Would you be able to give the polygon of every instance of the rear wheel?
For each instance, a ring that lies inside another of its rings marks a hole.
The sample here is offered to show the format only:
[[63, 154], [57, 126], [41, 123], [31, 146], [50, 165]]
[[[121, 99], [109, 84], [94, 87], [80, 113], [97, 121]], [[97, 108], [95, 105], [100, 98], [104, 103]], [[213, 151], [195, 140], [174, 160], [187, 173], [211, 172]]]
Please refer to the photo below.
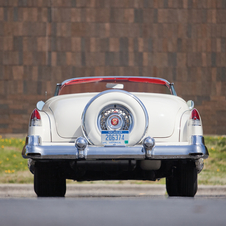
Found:
[[197, 170], [194, 162], [188, 162], [185, 164], [180, 164], [177, 168], [173, 169], [172, 175], [171, 176], [166, 178], [166, 189], [168, 193], [169, 196], [179, 196], [190, 197], [194, 197], [197, 191], [197, 186], [198, 188], [197, 181]]
[[34, 190], [38, 197], [64, 197], [64, 196], [66, 192], [66, 180], [63, 176], [60, 170], [59, 166], [53, 163], [46, 163], [36, 162], [35, 166], [34, 175]]

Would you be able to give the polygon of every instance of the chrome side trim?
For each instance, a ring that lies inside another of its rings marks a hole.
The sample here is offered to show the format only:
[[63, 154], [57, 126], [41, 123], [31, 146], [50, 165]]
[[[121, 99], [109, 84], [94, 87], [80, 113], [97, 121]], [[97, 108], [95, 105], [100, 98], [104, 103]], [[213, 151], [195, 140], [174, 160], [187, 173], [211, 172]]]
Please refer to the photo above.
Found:
[[[111, 146], [105, 147], [89, 146], [84, 150], [84, 154], [82, 156], [83, 159], [91, 160], [104, 159], [136, 159], [134, 160], [149, 159], [157, 160], [166, 159], [190, 159], [197, 160], [201, 158], [208, 158], [208, 151], [204, 143], [204, 138], [201, 136], [192, 136], [190, 144], [186, 145], [160, 145], [156, 144], [151, 151], [150, 156], [146, 157], [145, 150], [142, 145], [138, 145], [130, 147], [128, 146]], [[79, 159], [79, 150], [76, 148], [74, 143], [70, 143], [66, 145], [61, 144], [57, 144], [51, 143], [51, 145], [41, 145], [39, 136], [28, 136], [27, 143], [24, 147], [22, 153], [23, 158], [40, 159]]]
[[90, 144], [93, 144], [91, 140], [89, 138], [86, 131], [85, 122], [85, 118], [86, 112], [88, 108], [94, 100], [103, 95], [107, 93], [116, 92], [120, 92], [128, 95], [135, 99], [140, 105], [142, 108], [145, 115], [145, 121], [146, 123], [144, 132], [141, 139], [140, 139], [138, 143], [143, 139], [144, 135], [145, 135], [148, 128], [149, 122], [149, 117], [146, 108], [140, 99], [131, 93], [123, 90], [107, 90], [98, 94], [91, 99], [87, 104], [84, 109], [82, 116], [81, 128], [84, 136], [87, 139]]

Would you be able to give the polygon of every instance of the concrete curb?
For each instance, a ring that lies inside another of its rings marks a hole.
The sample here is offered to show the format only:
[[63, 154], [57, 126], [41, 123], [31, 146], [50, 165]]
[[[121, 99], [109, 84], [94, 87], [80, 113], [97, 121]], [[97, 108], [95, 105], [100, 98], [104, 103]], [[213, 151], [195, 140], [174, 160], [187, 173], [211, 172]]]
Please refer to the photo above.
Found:
[[[146, 185], [124, 184], [67, 184], [67, 190], [66, 197], [97, 197], [104, 196], [102, 197], [127, 196], [162, 196], [166, 195], [165, 185]], [[0, 184], [0, 197], [36, 197], [36, 194], [34, 192], [32, 184]], [[226, 186], [208, 186], [200, 185], [196, 196], [226, 196]]]

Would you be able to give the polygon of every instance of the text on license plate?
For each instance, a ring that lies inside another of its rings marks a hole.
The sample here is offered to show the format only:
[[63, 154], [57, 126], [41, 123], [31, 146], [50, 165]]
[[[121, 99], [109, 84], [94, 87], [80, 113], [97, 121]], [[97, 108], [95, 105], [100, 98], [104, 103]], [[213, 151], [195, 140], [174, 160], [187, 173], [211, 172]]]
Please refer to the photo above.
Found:
[[101, 140], [102, 144], [107, 145], [123, 145], [128, 144], [129, 140], [129, 131], [102, 131], [101, 134]]

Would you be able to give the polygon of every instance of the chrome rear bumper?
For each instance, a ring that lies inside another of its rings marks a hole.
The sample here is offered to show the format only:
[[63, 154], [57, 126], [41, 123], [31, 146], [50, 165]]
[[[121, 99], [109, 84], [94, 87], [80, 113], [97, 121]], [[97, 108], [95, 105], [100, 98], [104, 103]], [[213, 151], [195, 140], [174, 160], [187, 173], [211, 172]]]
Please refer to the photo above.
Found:
[[40, 159], [84, 159], [88, 160], [107, 159], [133, 159], [137, 160], [148, 159], [158, 160], [165, 159], [193, 159], [208, 158], [208, 151], [204, 144], [204, 140], [203, 136], [192, 136], [189, 145], [171, 145], [157, 144], [150, 150], [146, 150], [143, 145], [138, 145], [130, 147], [128, 146], [109, 146], [101, 147], [89, 145], [83, 150], [77, 148], [74, 143], [69, 143], [64, 145], [60, 144], [49, 143], [48, 145], [42, 145], [39, 136], [27, 136], [26, 143], [23, 149], [22, 154], [23, 158]]

